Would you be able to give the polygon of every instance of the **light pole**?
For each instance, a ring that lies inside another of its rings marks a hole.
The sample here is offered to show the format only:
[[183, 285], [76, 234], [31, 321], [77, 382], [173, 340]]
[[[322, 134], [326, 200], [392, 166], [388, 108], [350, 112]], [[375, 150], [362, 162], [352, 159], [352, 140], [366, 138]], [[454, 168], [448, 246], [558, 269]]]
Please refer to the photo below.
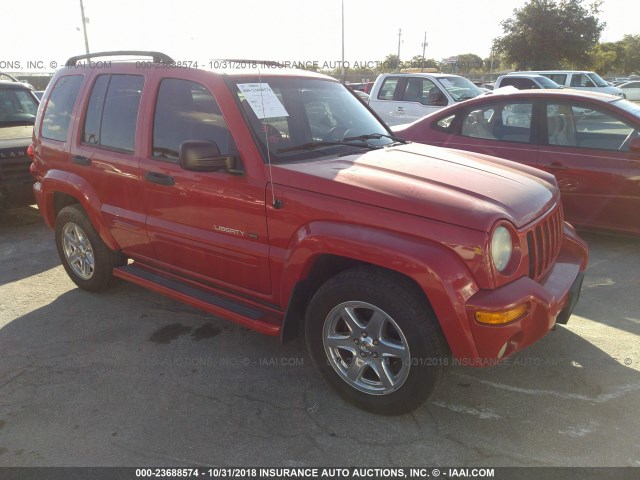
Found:
[[397, 60], [398, 64], [397, 67], [399, 71], [400, 67], [400, 55], [401, 39], [402, 33], [400, 27], [398, 35], [399, 38], [398, 41], [398, 49]]
[[346, 79], [344, 63], [345, 59], [344, 58], [344, 0], [342, 0], [341, 4], [342, 10], [342, 54], [341, 71], [342, 83], [346, 85]]
[[426, 40], [426, 36], [427, 34], [425, 30], [424, 40], [422, 44], [423, 49], [422, 56], [422, 63], [421, 72], [425, 71], [424, 70], [425, 64], [425, 50], [427, 45], [428, 47], [428, 44]]
[[87, 32], [86, 25], [86, 20], [84, 10], [83, 2], [84, 1], [80, 0], [80, 6], [82, 19], [82, 23], [84, 35], [84, 39], [86, 52], [88, 54], [90, 53], [89, 48]]

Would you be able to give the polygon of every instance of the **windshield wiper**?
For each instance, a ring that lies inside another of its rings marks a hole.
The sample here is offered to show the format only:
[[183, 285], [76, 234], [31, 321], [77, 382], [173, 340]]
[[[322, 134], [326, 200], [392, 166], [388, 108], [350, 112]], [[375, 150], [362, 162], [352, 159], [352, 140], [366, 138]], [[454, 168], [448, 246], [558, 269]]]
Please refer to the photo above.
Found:
[[398, 137], [391, 135], [379, 133], [372, 134], [366, 134], [357, 136], [347, 137], [344, 138], [343, 141], [354, 141], [358, 140], [363, 141], [374, 139], [379, 139], [384, 137], [392, 140], [395, 142], [404, 144], [408, 143], [407, 141]]
[[[283, 148], [276, 150], [276, 153], [281, 153], [299, 150], [312, 150], [316, 148], [328, 146], [347, 146], [365, 148], [371, 149], [371, 150], [380, 148], [380, 147], [367, 144], [368, 143], [347, 143], [343, 140], [344, 141], [322, 141], [310, 142], [296, 146], [288, 147]], [[350, 139], [345, 138], [346, 141]]]

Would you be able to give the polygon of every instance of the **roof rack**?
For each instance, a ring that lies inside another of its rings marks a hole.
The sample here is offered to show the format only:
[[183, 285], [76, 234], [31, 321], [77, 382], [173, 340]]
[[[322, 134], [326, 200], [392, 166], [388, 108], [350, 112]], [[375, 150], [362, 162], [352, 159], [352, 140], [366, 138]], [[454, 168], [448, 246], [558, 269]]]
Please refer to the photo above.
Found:
[[119, 56], [139, 56], [152, 57], [154, 63], [174, 63], [173, 59], [164, 53], [152, 51], [134, 51], [125, 50], [121, 51], [116, 51], [98, 52], [75, 56], [69, 58], [65, 64], [66, 67], [75, 66], [79, 60], [88, 59], [96, 57]]
[[1, 72], [0, 73], [0, 77], [7, 77], [11, 80], [9, 81], [21, 83], [17, 78], [7, 73]]

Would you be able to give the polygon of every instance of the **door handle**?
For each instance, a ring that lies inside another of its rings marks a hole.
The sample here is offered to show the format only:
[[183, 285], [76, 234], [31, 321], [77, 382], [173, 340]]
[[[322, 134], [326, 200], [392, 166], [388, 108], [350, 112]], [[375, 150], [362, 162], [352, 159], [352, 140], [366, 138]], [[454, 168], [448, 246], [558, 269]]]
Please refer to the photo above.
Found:
[[556, 170], [568, 170], [569, 167], [566, 166], [559, 162], [554, 162], [550, 164], [543, 164], [543, 167]]
[[396, 113], [403, 114], [404, 114], [404, 107], [403, 107], [400, 106], [396, 108]]
[[175, 179], [171, 176], [156, 172], [147, 172], [145, 175], [145, 179], [150, 182], [162, 185], [171, 186], [175, 184]]
[[79, 155], [74, 155], [72, 158], [72, 163], [83, 166], [88, 166], [91, 164], [91, 160], [87, 157]]

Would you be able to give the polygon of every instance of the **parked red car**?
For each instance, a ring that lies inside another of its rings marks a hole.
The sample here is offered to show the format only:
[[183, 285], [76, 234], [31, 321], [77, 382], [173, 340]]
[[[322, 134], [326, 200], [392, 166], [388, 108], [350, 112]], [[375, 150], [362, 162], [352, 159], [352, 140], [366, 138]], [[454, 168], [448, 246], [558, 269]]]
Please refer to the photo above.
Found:
[[546, 90], [515, 90], [480, 97], [444, 109], [410, 124], [392, 128], [397, 135], [408, 140], [493, 155], [542, 169], [555, 174], [560, 189], [566, 219], [578, 226], [593, 229], [606, 229], [623, 233], [640, 234], [640, 106], [616, 96], [589, 92]]

